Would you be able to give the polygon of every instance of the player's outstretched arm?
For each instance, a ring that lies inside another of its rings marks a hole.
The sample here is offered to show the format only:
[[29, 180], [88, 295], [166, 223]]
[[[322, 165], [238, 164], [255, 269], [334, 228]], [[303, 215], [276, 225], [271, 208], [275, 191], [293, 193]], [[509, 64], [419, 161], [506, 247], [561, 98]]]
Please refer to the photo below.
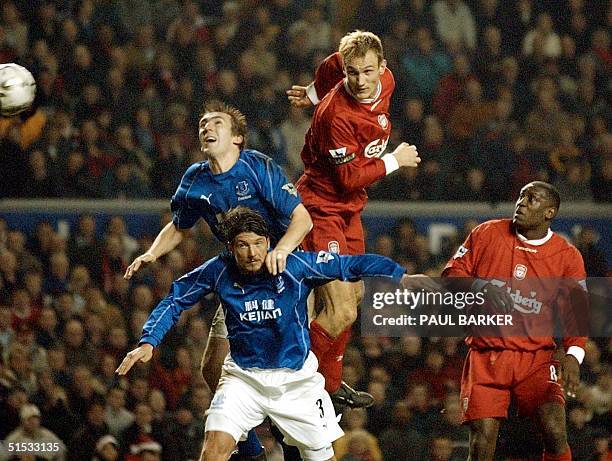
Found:
[[120, 376], [127, 374], [132, 367], [139, 361], [145, 363], [149, 361], [152, 357], [153, 349], [153, 345], [146, 343], [144, 343], [135, 349], [127, 353], [125, 357], [119, 366], [116, 371]]
[[287, 230], [276, 246], [271, 252], [267, 254], [265, 263], [268, 270], [273, 276], [285, 271], [287, 255], [297, 248], [308, 233], [312, 229], [313, 224], [309, 214], [303, 204], [298, 204], [291, 215], [291, 220]]
[[301, 263], [300, 268], [301, 274], [305, 279], [320, 280], [332, 280], [336, 279], [346, 281], [355, 280], [364, 277], [384, 277], [391, 278], [403, 287], [411, 290], [442, 291], [441, 286], [428, 276], [423, 274], [407, 275], [405, 268], [389, 258], [375, 254], [349, 255], [341, 255], [320, 251], [319, 253], [299, 252], [293, 254]]
[[169, 222], [160, 232], [149, 249], [143, 254], [137, 257], [130, 265], [127, 269], [124, 275], [124, 279], [129, 279], [139, 270], [142, 265], [154, 262], [160, 257], [174, 249], [182, 241], [183, 235], [183, 231], [176, 228], [173, 222]]

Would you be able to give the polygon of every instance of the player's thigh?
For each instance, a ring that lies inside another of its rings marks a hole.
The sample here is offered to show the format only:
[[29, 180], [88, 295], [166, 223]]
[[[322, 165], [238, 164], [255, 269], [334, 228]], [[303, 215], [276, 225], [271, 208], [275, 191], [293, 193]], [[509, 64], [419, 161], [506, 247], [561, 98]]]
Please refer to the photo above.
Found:
[[519, 414], [525, 416], [534, 416], [538, 408], [544, 404], [551, 402], [557, 403], [563, 408], [565, 404], [565, 398], [561, 384], [557, 375], [557, 367], [560, 362], [553, 360], [552, 351], [543, 350], [530, 353], [526, 352], [522, 354], [524, 358], [521, 363], [518, 372], [520, 377], [520, 381], [515, 387], [513, 391], [517, 404]]
[[267, 397], [263, 396], [261, 391], [240, 377], [224, 373], [207, 412], [207, 417], [205, 427], [206, 432], [216, 431], [228, 433], [232, 436], [236, 443], [245, 437], [249, 430], [261, 424], [265, 418], [265, 406]]
[[354, 287], [355, 301], [357, 306], [359, 306], [360, 305], [362, 301], [364, 296], [365, 290], [364, 281], [360, 280], [361, 281], [353, 282]]
[[321, 309], [317, 310], [315, 302], [315, 295], [314, 291], [311, 291], [308, 296], [307, 299], [307, 309], [309, 322], [313, 320], [317, 315], [320, 311], [320, 310]]
[[209, 336], [206, 348], [201, 360], [201, 372], [205, 380], [211, 391], [214, 393], [217, 387], [222, 371], [222, 366], [229, 351], [229, 343], [228, 339], [217, 337]]
[[209, 334], [209, 337], [214, 337], [223, 339], [227, 339], [228, 333], [227, 327], [225, 321], [225, 314], [223, 309], [221, 305], [219, 305], [216, 310], [212, 322]]
[[[347, 250], [346, 254], [354, 255], [365, 254], [365, 238], [360, 213], [352, 213], [346, 218], [345, 225], [345, 237]], [[354, 282], [354, 286], [356, 301], [356, 305], [360, 304], [363, 298], [365, 290], [363, 281]]]
[[330, 315], [341, 316], [345, 310], [353, 310], [357, 305], [357, 294], [361, 292], [362, 281], [352, 282], [337, 280], [333, 280], [315, 289], [315, 304], [324, 306], [324, 311], [327, 311]]
[[229, 342], [227, 338], [227, 330], [222, 308], [219, 306], [215, 314], [211, 327], [206, 348], [202, 357], [200, 369], [205, 380], [213, 393], [215, 392], [221, 373], [222, 366], [226, 357], [229, 352]]
[[463, 417], [463, 423], [488, 418], [507, 418], [507, 411], [511, 400], [512, 370], [511, 356], [505, 355], [505, 351], [480, 351], [470, 350], [466, 358], [462, 375], [461, 386], [461, 401]]
[[362, 282], [348, 282], [335, 280], [315, 289], [315, 305], [320, 307], [320, 311], [316, 318], [318, 323], [324, 327], [328, 332], [334, 336], [338, 335], [348, 327], [353, 324], [357, 317], [357, 298], [356, 294], [360, 289]]
[[268, 408], [269, 416], [285, 437], [285, 441], [289, 444], [297, 446], [304, 460], [317, 461], [329, 460], [334, 455], [331, 446], [332, 442], [341, 437], [343, 432], [338, 424], [331, 400], [328, 393], [324, 389], [324, 378], [318, 373], [313, 373], [311, 376], [286, 386], [281, 398], [274, 401]]

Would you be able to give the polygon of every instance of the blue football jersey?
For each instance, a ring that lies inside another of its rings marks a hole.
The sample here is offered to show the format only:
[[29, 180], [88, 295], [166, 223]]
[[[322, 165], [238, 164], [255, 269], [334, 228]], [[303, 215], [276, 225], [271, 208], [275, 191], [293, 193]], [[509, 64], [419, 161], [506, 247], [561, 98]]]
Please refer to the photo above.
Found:
[[171, 203], [174, 224], [180, 229], [190, 229], [201, 216], [209, 225], [214, 235], [222, 241], [222, 237], [219, 227], [225, 213], [236, 206], [245, 206], [259, 212], [269, 224], [272, 242], [277, 242], [285, 232], [289, 224], [291, 215], [295, 208], [301, 201], [296, 188], [288, 179], [281, 168], [270, 158], [255, 150], [242, 150], [237, 162], [229, 171], [219, 174], [212, 174], [208, 161], [194, 164], [187, 169], [176, 192], [172, 198]]
[[232, 255], [216, 257], [175, 281], [168, 296], [158, 304], [145, 323], [140, 343], [149, 343], [156, 347], [160, 344], [164, 336], [178, 320], [182, 311], [190, 308], [204, 296], [212, 292], [217, 294], [224, 310], [231, 355], [234, 361], [242, 368], [277, 369], [281, 368], [298, 369], [302, 367], [310, 349], [307, 308], [307, 297], [312, 289], [333, 279], [354, 280], [368, 276], [389, 277], [399, 282], [406, 270], [390, 259], [382, 256], [369, 254], [352, 256], [333, 254], [322, 251], [318, 253], [296, 252], [289, 255], [285, 271], [274, 277], [267, 273], [256, 276], [245, 276], [239, 273]]

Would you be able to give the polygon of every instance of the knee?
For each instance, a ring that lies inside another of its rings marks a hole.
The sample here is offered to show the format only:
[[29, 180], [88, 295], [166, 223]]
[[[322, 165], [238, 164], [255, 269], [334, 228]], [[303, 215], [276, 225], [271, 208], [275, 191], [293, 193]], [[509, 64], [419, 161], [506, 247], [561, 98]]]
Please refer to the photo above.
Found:
[[354, 300], [343, 300], [334, 304], [334, 312], [333, 321], [329, 333], [331, 336], [336, 337], [353, 324], [357, 318], [357, 309], [354, 304]]
[[216, 439], [212, 439], [205, 442], [203, 451], [201, 456], [200, 461], [224, 461], [228, 459], [231, 453], [231, 448], [229, 449], [222, 444], [218, 443]]
[[470, 434], [470, 454], [469, 461], [491, 461], [495, 450], [497, 435], [497, 433], [493, 431], [477, 431]]
[[338, 334], [343, 332], [347, 328], [351, 326], [357, 319], [357, 310], [356, 305], [352, 304], [347, 304], [345, 309], [344, 309], [339, 316], [339, 323], [341, 326], [340, 330]]
[[474, 435], [472, 442], [472, 444], [477, 453], [485, 453], [488, 451], [490, 451], [495, 444], [496, 440], [492, 435], [482, 432]]

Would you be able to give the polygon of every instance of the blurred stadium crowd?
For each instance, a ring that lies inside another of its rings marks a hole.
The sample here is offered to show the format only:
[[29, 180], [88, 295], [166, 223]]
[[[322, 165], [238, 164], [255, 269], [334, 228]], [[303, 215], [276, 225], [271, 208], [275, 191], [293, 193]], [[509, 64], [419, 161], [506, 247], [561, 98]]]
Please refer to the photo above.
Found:
[[[49, 223], [41, 222], [31, 237], [9, 227], [0, 219], [0, 370], [0, 440], [8, 441], [59, 441], [69, 450], [66, 459], [53, 452], [40, 459], [90, 460], [95, 455], [97, 459], [156, 460], [173, 461], [197, 459], [202, 442], [205, 414], [211, 395], [198, 370], [216, 300], [207, 299], [182, 317], [178, 327], [169, 334], [152, 363], [138, 365], [125, 380], [113, 373], [126, 352], [138, 341], [143, 323], [154, 306], [167, 293], [173, 280], [222, 250], [202, 220], [177, 249], [127, 281], [122, 276], [132, 258], [151, 244], [152, 236], [136, 239], [128, 234], [122, 217], [114, 216], [106, 223], [84, 214], [67, 239], [56, 232]], [[360, 337], [357, 331], [345, 356], [345, 381], [361, 389], [367, 389], [375, 398], [375, 405], [366, 411], [354, 410], [344, 416], [346, 437], [336, 444], [339, 461], [464, 461], [469, 433], [460, 424], [461, 406], [458, 394], [464, 348], [460, 338], [390, 338]], [[569, 403], [569, 434], [576, 461], [603, 461], [608, 451], [612, 389], [612, 371], [609, 366], [612, 340], [601, 338], [589, 341], [581, 371], [583, 384], [577, 399]], [[441, 259], [432, 259], [423, 245], [425, 238], [405, 219], [391, 236], [380, 236], [370, 250], [390, 255], [413, 269], [439, 275]], [[528, 460], [523, 454], [539, 445], [527, 420], [515, 420], [503, 432], [499, 450], [501, 460]], [[263, 428], [262, 437], [272, 461], [282, 459], [274, 440]], [[589, 238], [581, 234], [577, 243], [587, 258], [595, 251], [583, 242]], [[0, 459], [31, 459], [14, 456], [0, 450]], [[170, 219], [169, 213], [163, 216], [160, 227]], [[102, 457], [104, 449], [113, 456]], [[467, 223], [465, 233], [475, 224]], [[95, 234], [102, 226], [103, 236]]]
[[332, 2], [323, 0], [201, 0], [4, 0], [0, 12], [0, 62], [17, 61], [31, 70], [37, 79], [39, 112], [21, 133], [4, 120], [0, 126], [0, 138], [12, 145], [0, 162], [28, 172], [28, 180], [2, 182], [0, 196], [119, 197], [170, 197], [186, 165], [200, 158], [196, 120], [203, 99], [219, 97], [243, 110], [250, 123], [249, 144], [279, 161], [294, 178], [302, 170], [299, 156], [310, 113], [290, 108], [284, 93], [293, 83], [308, 84], [318, 63], [337, 46], [340, 36], [356, 27], [373, 31], [382, 37], [389, 66], [398, 81], [391, 115], [395, 128], [390, 145], [405, 140], [417, 145], [424, 161], [417, 170], [406, 169], [371, 190], [372, 198], [399, 200], [511, 200], [520, 186], [535, 177], [557, 184], [565, 200], [611, 201], [612, 139], [609, 130], [610, 107], [606, 98], [609, 88], [611, 6], [599, 0], [434, 0], [385, 0]]
[[[310, 114], [290, 108], [283, 92], [294, 83], [308, 84], [318, 63], [335, 48], [343, 33], [359, 26], [382, 36], [387, 59], [397, 81], [392, 117], [395, 129], [391, 144], [406, 140], [417, 145], [424, 161], [417, 170], [404, 169], [370, 189], [371, 198], [398, 200], [512, 200], [521, 184], [537, 177], [557, 184], [564, 200], [611, 201], [612, 157], [607, 99], [610, 66], [609, 37], [612, 9], [600, 1], [390, 0], [332, 2], [328, 1], [54, 0], [3, 0], [0, 13], [0, 62], [18, 62], [29, 68], [38, 80], [37, 110], [22, 126], [0, 119], [0, 170], [24, 173], [2, 176], [0, 197], [170, 198], [187, 164], [201, 159], [196, 126], [202, 99], [216, 96], [239, 107], [250, 120], [249, 145], [273, 157], [295, 178], [301, 170], [299, 155]], [[0, 459], [32, 460], [27, 454], [7, 453], [8, 441], [59, 442], [61, 449], [44, 453], [39, 459], [176, 461], [198, 458], [210, 394], [198, 370], [215, 301], [211, 298], [185, 316], [151, 363], [137, 366], [126, 381], [113, 374], [121, 358], [137, 340], [148, 313], [167, 292], [173, 279], [221, 250], [203, 223], [175, 250], [127, 283], [122, 276], [131, 259], [150, 245], [150, 237], [130, 237], [121, 216], [102, 224], [85, 214], [67, 239], [45, 222], [30, 236], [10, 228], [0, 219], [0, 391]], [[336, 445], [339, 461], [454, 461], [466, 459], [467, 430], [460, 426], [459, 376], [465, 351], [459, 338], [375, 338], [356, 335], [345, 357], [345, 380], [376, 397], [372, 409], [345, 414], [346, 437]], [[569, 436], [576, 461], [607, 460], [612, 389], [611, 340], [590, 340], [581, 373], [583, 385], [577, 399], [569, 404]], [[437, 274], [448, 253], [434, 259], [410, 221], [403, 221], [392, 234], [377, 236], [370, 250], [396, 258], [412, 270]], [[513, 420], [502, 435], [499, 459], [525, 460], [523, 454], [538, 443], [527, 420]], [[602, 276], [608, 268], [587, 227], [574, 242], [584, 255], [589, 276]], [[281, 459], [273, 439], [262, 429], [270, 461]]]

